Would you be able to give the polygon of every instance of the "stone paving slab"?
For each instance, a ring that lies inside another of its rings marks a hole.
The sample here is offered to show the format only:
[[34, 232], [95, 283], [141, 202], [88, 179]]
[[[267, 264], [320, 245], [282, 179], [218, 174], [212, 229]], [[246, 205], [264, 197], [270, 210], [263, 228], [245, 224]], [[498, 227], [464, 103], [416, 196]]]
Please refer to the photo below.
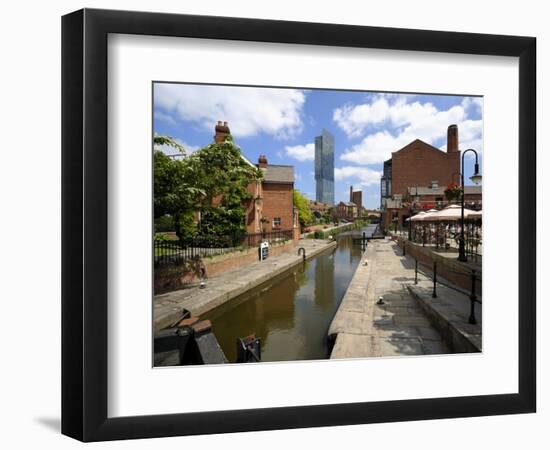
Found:
[[326, 250], [332, 249], [338, 245], [334, 241], [310, 239], [301, 240], [293, 251], [269, 258], [265, 261], [260, 261], [229, 271], [207, 280], [205, 289], [200, 289], [196, 285], [192, 287], [154, 296], [153, 303], [153, 318], [155, 331], [171, 326], [181, 317], [183, 308], [190, 311], [192, 315], [198, 316], [256, 287], [302, 262], [302, 256], [297, 255], [298, 248], [303, 247], [306, 251], [306, 258], [309, 259]]
[[454, 352], [482, 352], [482, 311], [481, 304], [476, 303], [474, 309], [477, 324], [470, 324], [469, 319], [471, 303], [467, 295], [445, 286], [437, 285], [437, 298], [432, 298], [432, 286], [429, 280], [423, 279], [416, 285], [409, 285], [408, 289], [417, 300], [436, 327], [445, 338]]
[[[402, 255], [396, 244], [389, 240], [370, 242], [329, 329], [329, 337], [334, 343], [331, 355], [331, 359], [413, 355], [444, 354], [452, 352], [439, 332], [433, 325], [423, 309], [407, 289], [407, 285], [414, 283], [414, 262]], [[384, 304], [376, 304], [381, 296]]]

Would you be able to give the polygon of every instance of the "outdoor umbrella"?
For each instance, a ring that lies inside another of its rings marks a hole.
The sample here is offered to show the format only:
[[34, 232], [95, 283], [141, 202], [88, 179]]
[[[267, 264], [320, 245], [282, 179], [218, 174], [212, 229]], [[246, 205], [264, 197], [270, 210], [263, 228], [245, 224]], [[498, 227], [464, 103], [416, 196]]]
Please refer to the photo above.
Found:
[[417, 221], [422, 220], [422, 217], [427, 213], [424, 211], [422, 211], [418, 213], [410, 218], [406, 219], [407, 221], [409, 220], [413, 221]]
[[482, 218], [482, 210], [478, 210], [480, 211], [472, 211], [468, 216], [469, 219], [475, 219]]
[[[439, 211], [434, 213], [430, 215], [430, 220], [445, 221], [453, 221], [461, 219], [461, 206], [452, 204]], [[464, 218], [468, 218], [474, 211], [469, 209], [464, 208]]]
[[430, 221], [435, 220], [434, 214], [435, 215], [439, 211], [435, 209], [430, 209], [419, 218], [418, 220], [423, 221]]

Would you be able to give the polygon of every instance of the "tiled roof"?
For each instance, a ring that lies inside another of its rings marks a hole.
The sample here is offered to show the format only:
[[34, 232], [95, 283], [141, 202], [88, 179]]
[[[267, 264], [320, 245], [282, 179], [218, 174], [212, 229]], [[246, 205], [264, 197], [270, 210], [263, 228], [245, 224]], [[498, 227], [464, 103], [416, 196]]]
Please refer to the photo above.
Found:
[[294, 183], [294, 167], [286, 165], [275, 165], [269, 164], [264, 172], [264, 181], [267, 182], [292, 183]]

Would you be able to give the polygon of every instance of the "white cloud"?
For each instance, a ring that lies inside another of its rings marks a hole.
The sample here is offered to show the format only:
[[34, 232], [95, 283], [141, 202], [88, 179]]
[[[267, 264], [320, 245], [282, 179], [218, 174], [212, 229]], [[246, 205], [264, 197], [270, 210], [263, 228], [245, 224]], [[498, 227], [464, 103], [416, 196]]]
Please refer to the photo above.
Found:
[[291, 146], [286, 146], [285, 149], [287, 155], [299, 161], [314, 161], [314, 155], [315, 149], [313, 143], [308, 143], [310, 144]]
[[[482, 121], [469, 119], [465, 108], [471, 108], [470, 103], [453, 106], [446, 110], [438, 110], [431, 102], [421, 103], [417, 101], [408, 104], [408, 97], [398, 96], [394, 97], [376, 96], [371, 103], [356, 105], [346, 105], [334, 111], [334, 119], [343, 131], [350, 137], [364, 136], [362, 140], [344, 151], [340, 159], [360, 164], [373, 164], [382, 162], [391, 157], [391, 153], [397, 151], [417, 138], [433, 145], [439, 140], [446, 137], [447, 129], [450, 124], [457, 124], [459, 129], [459, 140], [461, 149], [466, 145], [476, 145], [478, 149], [481, 141]], [[368, 127], [376, 129], [365, 135]], [[472, 102], [478, 103], [478, 99], [474, 98]]]
[[346, 181], [353, 182], [361, 186], [368, 186], [378, 184], [382, 175], [382, 171], [377, 171], [366, 167], [354, 166], [346, 166], [339, 168], [335, 168], [335, 181]]
[[284, 139], [298, 135], [301, 131], [303, 126], [301, 117], [305, 98], [304, 91], [291, 89], [258, 88], [246, 87], [190, 85], [180, 84], [155, 84], [154, 99], [156, 110], [162, 114], [171, 116], [173, 120], [182, 120], [194, 122], [204, 129], [213, 130], [215, 123], [219, 120], [228, 121], [232, 134], [236, 137], [245, 137], [265, 133]]
[[409, 103], [415, 96], [414, 95], [392, 94], [380, 94], [373, 97], [371, 101], [363, 104], [356, 105], [348, 104], [334, 110], [333, 115], [333, 119], [344, 132], [351, 138], [361, 136], [368, 126], [378, 126], [387, 123], [394, 127], [399, 127], [411, 122], [412, 117], [417, 120], [430, 115], [437, 111], [431, 103], [420, 104], [419, 102]]
[[467, 110], [471, 109], [475, 111], [480, 114], [482, 114], [483, 106], [483, 98], [481, 97], [465, 97], [462, 102], [462, 106], [463, 106], [465, 110]]
[[[199, 146], [192, 145], [185, 142], [178, 138], [173, 139], [185, 149], [187, 156], [200, 148]], [[159, 150], [168, 155], [178, 155], [179, 157], [179, 152], [174, 148], [168, 145], [158, 145], [154, 147], [155, 150]]]
[[154, 114], [154, 118], [161, 121], [168, 123], [172, 125], [176, 125], [177, 122], [174, 119], [171, 115], [163, 113], [164, 112], [159, 111], [155, 111]]

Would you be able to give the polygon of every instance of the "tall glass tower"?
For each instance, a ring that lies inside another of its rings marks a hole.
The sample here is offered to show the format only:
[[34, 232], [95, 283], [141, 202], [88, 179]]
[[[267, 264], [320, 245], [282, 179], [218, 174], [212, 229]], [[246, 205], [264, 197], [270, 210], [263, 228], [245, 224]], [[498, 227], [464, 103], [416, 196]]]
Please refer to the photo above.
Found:
[[316, 201], [332, 205], [334, 204], [334, 136], [324, 129], [320, 136], [315, 137], [315, 170], [316, 192]]

